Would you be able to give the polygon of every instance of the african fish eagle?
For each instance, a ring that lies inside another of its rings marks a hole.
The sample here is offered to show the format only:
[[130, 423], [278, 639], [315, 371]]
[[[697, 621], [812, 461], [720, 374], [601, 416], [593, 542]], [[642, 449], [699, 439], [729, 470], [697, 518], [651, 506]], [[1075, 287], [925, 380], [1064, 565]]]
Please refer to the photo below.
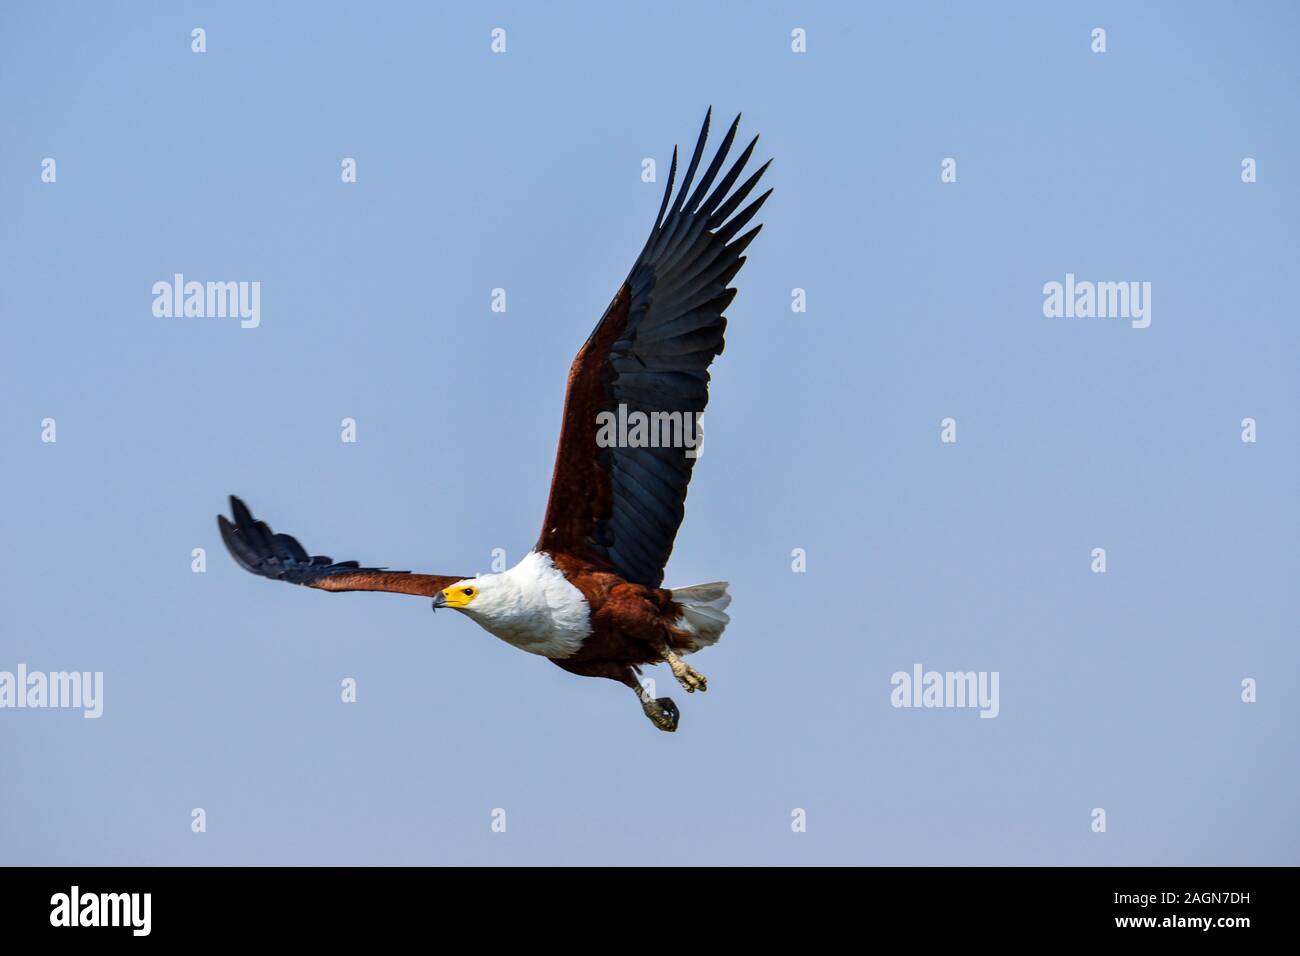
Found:
[[742, 255], [762, 226], [738, 234], [760, 210], [771, 189], [741, 208], [771, 162], [765, 164], [732, 191], [756, 147], [757, 136], [718, 180], [741, 119], [738, 115], [693, 191], [709, 128], [710, 109], [676, 197], [677, 152], [675, 148], [666, 189], [651, 233], [631, 270], [570, 367], [557, 455], [543, 528], [534, 549], [510, 570], [471, 577], [393, 571], [309, 555], [293, 536], [274, 533], [235, 496], [230, 498], [233, 520], [217, 517], [222, 539], [239, 566], [261, 576], [328, 591], [380, 591], [431, 597], [435, 608], [455, 608], [505, 642], [548, 659], [575, 675], [616, 679], [636, 692], [646, 716], [662, 731], [676, 731], [680, 713], [671, 698], [653, 698], [638, 681], [641, 666], [666, 662], [686, 692], [706, 691], [706, 678], [681, 658], [717, 642], [728, 622], [728, 584], [721, 582], [669, 589], [660, 586], [679, 526], [695, 458], [691, 449], [598, 438], [598, 420], [616, 412], [675, 413], [696, 422], [708, 403], [709, 364], [724, 350], [725, 311], [737, 291], [728, 287], [746, 259]]

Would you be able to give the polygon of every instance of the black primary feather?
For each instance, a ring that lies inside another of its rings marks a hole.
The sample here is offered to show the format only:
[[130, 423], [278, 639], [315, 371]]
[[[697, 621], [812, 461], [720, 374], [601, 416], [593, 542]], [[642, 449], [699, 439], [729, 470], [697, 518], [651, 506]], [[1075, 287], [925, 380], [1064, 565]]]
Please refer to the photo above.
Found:
[[334, 562], [331, 557], [320, 555], [310, 556], [295, 538], [286, 534], [276, 534], [263, 522], [255, 519], [243, 501], [232, 494], [230, 500], [233, 522], [218, 514], [217, 520], [221, 538], [235, 561], [247, 571], [267, 578], [308, 586], [324, 578], [336, 575], [383, 571], [393, 574], [402, 573], [379, 568], [361, 567], [357, 561]]

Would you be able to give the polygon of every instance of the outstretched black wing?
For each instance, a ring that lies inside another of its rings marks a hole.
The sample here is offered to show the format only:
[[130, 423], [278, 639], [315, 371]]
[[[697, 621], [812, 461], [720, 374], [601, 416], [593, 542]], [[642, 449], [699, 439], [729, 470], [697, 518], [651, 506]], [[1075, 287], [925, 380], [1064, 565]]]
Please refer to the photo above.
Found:
[[722, 315], [737, 291], [728, 287], [744, 263], [743, 253], [762, 226], [736, 236], [758, 212], [771, 190], [741, 208], [768, 166], [764, 164], [731, 193], [758, 141], [756, 136], [714, 186], [736, 134], [738, 115], [693, 193], [690, 189], [704, 152], [709, 125], [707, 115], [680, 190], [672, 196], [678, 158], [675, 149], [668, 183], [654, 227], [629, 275], [570, 368], [562, 429], [546, 516], [537, 549], [571, 553], [611, 568], [627, 580], [658, 588], [684, 513], [684, 502], [695, 459], [686, 447], [600, 447], [598, 416], [641, 413], [650, 422], [669, 422], [684, 437], [708, 404], [709, 365], [723, 349], [726, 318]]
[[233, 522], [220, 514], [217, 519], [222, 539], [235, 561], [246, 570], [263, 577], [330, 591], [382, 591], [431, 597], [464, 577], [420, 574], [376, 568], [361, 567], [357, 561], [334, 562], [329, 556], [310, 556], [295, 538], [286, 534], [276, 534], [263, 522], [254, 518], [244, 502], [237, 497], [230, 496]]

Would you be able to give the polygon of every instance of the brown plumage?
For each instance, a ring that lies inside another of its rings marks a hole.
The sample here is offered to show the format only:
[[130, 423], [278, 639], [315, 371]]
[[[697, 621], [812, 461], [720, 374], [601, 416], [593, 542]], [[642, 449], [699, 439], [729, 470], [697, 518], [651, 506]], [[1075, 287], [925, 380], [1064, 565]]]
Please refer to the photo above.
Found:
[[[737, 237], [771, 192], [740, 208], [767, 168], [766, 164], [732, 191], [758, 140], [754, 138], [727, 172], [718, 178], [740, 121], [738, 116], [692, 193], [710, 124], [708, 115], [681, 185], [675, 196], [676, 150], [658, 216], [640, 256], [570, 367], [560, 437], [544, 523], [535, 549], [510, 571], [474, 578], [397, 572], [309, 555], [293, 537], [274, 533], [232, 496], [233, 521], [218, 517], [222, 539], [240, 566], [261, 576], [330, 591], [382, 591], [433, 597], [435, 606], [458, 609], [510, 644], [547, 657], [571, 673], [617, 680], [636, 690], [646, 715], [662, 730], [676, 730], [679, 712], [669, 698], [651, 699], [638, 682], [639, 666], [664, 662], [687, 691], [706, 690], [706, 680], [680, 658], [717, 641], [728, 621], [725, 583], [671, 589], [661, 587], [663, 573], [682, 520], [687, 487], [694, 467], [699, 417], [708, 402], [709, 365], [724, 348], [725, 309], [736, 293], [728, 285], [744, 263], [743, 252], [762, 227]], [[613, 421], [650, 422], [648, 430], [610, 438]]]

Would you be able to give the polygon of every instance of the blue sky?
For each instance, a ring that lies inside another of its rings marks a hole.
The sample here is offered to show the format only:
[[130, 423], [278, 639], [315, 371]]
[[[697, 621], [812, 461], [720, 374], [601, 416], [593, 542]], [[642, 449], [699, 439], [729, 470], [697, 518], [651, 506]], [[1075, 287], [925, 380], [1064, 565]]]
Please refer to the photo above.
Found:
[[[338, 5], [25, 3], [0, 11], [0, 309], [6, 333], [0, 357], [0, 669], [103, 671], [105, 713], [0, 709], [0, 864], [475, 863], [1293, 864], [1300, 862], [1297, 682], [1297, 314], [1297, 14], [1290, 4], [652, 4]], [[733, 621], [722, 642], [692, 661], [710, 680], [707, 696], [670, 691], [684, 712], [677, 735], [655, 733], [623, 687], [574, 677], [412, 597], [322, 594], [249, 577], [222, 552], [213, 519], [231, 492], [317, 553], [439, 573], [487, 571], [494, 547], [516, 560], [535, 541], [544, 508], [568, 364], [625, 275], [653, 221], [673, 143], [689, 148], [710, 103], [722, 122], [741, 110], [776, 190], [737, 284], [725, 354], [715, 363], [708, 438], [665, 583], [731, 580]], [[153, 317], [151, 286], [178, 271], [193, 279], [261, 282], [261, 325]], [[1000, 673], [1000, 713], [892, 708], [890, 675], [914, 665]], [[1152, 283], [1152, 324], [1044, 317], [1042, 287], [1066, 277]], [[641, 182], [642, 158], [660, 161], [660, 182]], [[340, 182], [342, 158], [357, 159], [358, 182]], [[492, 28], [507, 30], [507, 53], [490, 53]], [[358, 421], [358, 442], [340, 442], [342, 418]], [[207, 573], [191, 573], [191, 549], [207, 549]], [[343, 678], [357, 680], [358, 702], [339, 701]], [[1258, 182], [1241, 182], [1242, 158], [1257, 160]], [[206, 29], [207, 53], [191, 53], [192, 28]], [[1242, 679], [1258, 681], [1258, 702], [1240, 701]], [[1258, 442], [1240, 441], [1244, 417], [1258, 421]], [[207, 811], [207, 833], [190, 832], [194, 807]], [[1106, 28], [1106, 53], [1090, 52], [1093, 28]], [[946, 157], [957, 159], [957, 182], [939, 182]], [[507, 289], [507, 312], [489, 310], [495, 287]], [[807, 53], [790, 51], [795, 27], [807, 30]], [[792, 289], [806, 289], [807, 312], [791, 312]]]

